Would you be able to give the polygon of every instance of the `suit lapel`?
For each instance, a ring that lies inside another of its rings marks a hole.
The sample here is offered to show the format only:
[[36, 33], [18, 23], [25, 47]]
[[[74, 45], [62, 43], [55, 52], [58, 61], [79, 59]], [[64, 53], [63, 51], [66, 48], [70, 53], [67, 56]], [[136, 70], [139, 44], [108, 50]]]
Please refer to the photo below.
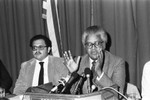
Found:
[[49, 56], [48, 61], [48, 76], [49, 82], [53, 82], [51, 83], [56, 84], [56, 79], [58, 81], [56, 78], [55, 80], [56, 76], [55, 78], [57, 67], [55, 63], [55, 58], [51, 56]]
[[52, 81], [53, 79], [54, 78], [50, 75], [54, 75], [54, 69], [52, 68], [53, 64], [52, 66], [53, 63], [51, 62], [53, 62], [50, 55], [49, 57], [48, 55], [48, 77], [49, 81]]
[[103, 69], [101, 69], [105, 72], [107, 72], [108, 66], [109, 65], [108, 62], [109, 64], [108, 55], [105, 53], [107, 52], [104, 52], [105, 58], [104, 57], [104, 62]]
[[78, 66], [80, 66], [79, 70], [80, 68], [79, 73], [79, 74], [83, 73], [85, 69], [86, 68], [90, 68], [89, 65], [90, 67], [89, 63], [89, 59], [88, 55], [84, 55], [86, 56], [83, 56], [81, 60], [81, 64]]
[[105, 59], [103, 69], [104, 72], [110, 77], [113, 71], [113, 67], [109, 67], [112, 66], [113, 66], [113, 62], [111, 61], [115, 58], [110, 58], [110, 56], [109, 52], [105, 51]]
[[[85, 68], [90, 68], [89, 60], [89, 56], [87, 55], [86, 55], [82, 57], [80, 67], [79, 73], [80, 75], [83, 71], [84, 73]], [[83, 93], [87, 93], [88, 89], [87, 91], [87, 81], [85, 81], [83, 87]]]
[[30, 63], [26, 65], [29, 67], [27, 67], [29, 71], [28, 75], [29, 73], [28, 77], [29, 76], [28, 78], [28, 80], [29, 78], [28, 83], [31, 87], [32, 85], [34, 73], [36, 62], [35, 58], [33, 61], [29, 62]]

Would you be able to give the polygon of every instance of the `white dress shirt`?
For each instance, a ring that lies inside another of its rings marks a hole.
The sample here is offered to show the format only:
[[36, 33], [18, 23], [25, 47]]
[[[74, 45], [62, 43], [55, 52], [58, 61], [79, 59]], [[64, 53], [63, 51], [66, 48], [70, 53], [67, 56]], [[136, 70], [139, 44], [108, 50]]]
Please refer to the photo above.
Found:
[[32, 86], [38, 86], [39, 77], [40, 67], [41, 67], [39, 63], [40, 62], [44, 62], [43, 66], [44, 70], [44, 84], [49, 82], [48, 75], [48, 56], [42, 61], [36, 60], [35, 68], [34, 73], [33, 79]]
[[150, 100], [150, 61], [149, 61], [144, 65], [143, 69], [142, 82], [142, 100]]

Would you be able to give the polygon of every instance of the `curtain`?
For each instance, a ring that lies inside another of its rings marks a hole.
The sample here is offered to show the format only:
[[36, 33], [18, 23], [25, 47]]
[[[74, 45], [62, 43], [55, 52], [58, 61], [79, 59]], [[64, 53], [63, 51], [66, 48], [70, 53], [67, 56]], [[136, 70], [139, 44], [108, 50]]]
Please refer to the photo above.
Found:
[[135, 81], [136, 81], [138, 85], [138, 87], [141, 81], [141, 76], [144, 64], [148, 61], [150, 60], [150, 38], [149, 40], [150, 34], [150, 27], [149, 29], [150, 23], [150, 1], [148, 0], [137, 0], [136, 7], [136, 24], [137, 22], [136, 26], [137, 25], [136, 29], [137, 29], [138, 42], [137, 43], [138, 47], [137, 52], [138, 50], [137, 59], [137, 65], [135, 71], [136, 75], [135, 73], [136, 76]]
[[[105, 28], [108, 33], [110, 38], [109, 46], [108, 50], [114, 54], [121, 57], [126, 61], [127, 77], [127, 82], [134, 83], [140, 90], [141, 86], [141, 79], [143, 67], [146, 62], [150, 59], [150, 30], [149, 26], [150, 22], [150, 1], [146, 0], [57, 0], [58, 14], [60, 26], [61, 43], [62, 47], [62, 52], [67, 50], [71, 50], [73, 56], [84, 55], [85, 51], [82, 45], [81, 38], [82, 33], [88, 26], [93, 25], [99, 25]], [[31, 37], [38, 34], [48, 35], [44, 24], [42, 18], [42, 0], [0, 0], [0, 48], [1, 46], [0, 53], [0, 58], [3, 62], [10, 74], [13, 80], [13, 85], [12, 90], [19, 73], [21, 63], [32, 58], [32, 53], [29, 47], [29, 42]]]
[[58, 0], [58, 8], [60, 27], [60, 31], [62, 42], [63, 47], [63, 51], [67, 50], [71, 50], [71, 51], [74, 56], [81, 55], [83, 51], [84, 53], [83, 47], [81, 41], [81, 35], [83, 31], [86, 27], [90, 25], [90, 21], [87, 20], [90, 20], [90, 0], [86, 0], [86, 2], [85, 2], [82, 0]]

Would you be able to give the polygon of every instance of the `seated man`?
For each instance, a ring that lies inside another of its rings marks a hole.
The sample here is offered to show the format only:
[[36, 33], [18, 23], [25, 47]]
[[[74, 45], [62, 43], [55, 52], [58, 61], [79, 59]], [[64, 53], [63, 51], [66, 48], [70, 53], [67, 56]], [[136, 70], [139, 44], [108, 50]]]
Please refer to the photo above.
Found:
[[[46, 36], [40, 35], [35, 35], [30, 41], [30, 47], [31, 47], [34, 58], [31, 59], [27, 61], [22, 63], [21, 66], [20, 73], [15, 85], [15, 87], [13, 93], [18, 95], [19, 94], [24, 94], [26, 90], [30, 87], [37, 86], [43, 84], [45, 84], [51, 82], [54, 84], [52, 85], [57, 85], [59, 84], [58, 79], [59, 81], [62, 77], [66, 77], [68, 73], [68, 69], [66, 67], [63, 63], [63, 58], [56, 57], [49, 55], [51, 53], [51, 49], [52, 47], [51, 42]], [[43, 78], [40, 76], [43, 75]]]
[[[125, 83], [125, 61], [121, 58], [116, 56], [105, 50], [107, 41], [107, 35], [105, 31], [101, 27], [95, 26], [90, 26], [92, 27], [88, 27], [84, 32], [82, 36], [82, 42], [85, 49], [87, 53], [81, 57], [81, 60], [79, 65], [75, 63], [71, 55], [70, 50], [67, 54], [67, 52], [64, 53], [65, 61], [66, 61], [66, 65], [73, 73], [73, 70], [78, 72], [79, 74], [83, 73], [86, 68], [87, 68], [91, 69], [93, 73], [93, 77], [92, 82], [93, 82], [91, 86], [95, 85], [98, 89], [99, 90], [104, 87], [109, 87], [116, 84], [117, 85], [119, 86], [119, 90], [122, 94], [124, 89]], [[83, 85], [82, 91], [83, 93], [87, 93], [94, 92], [92, 91], [96, 88], [91, 87], [89, 90], [89, 82], [87, 81], [85, 81]], [[93, 62], [95, 63], [92, 63]], [[72, 65], [74, 66], [71, 66]]]
[[[4, 97], [6, 92], [6, 94], [11, 92], [8, 90], [11, 88], [12, 84], [12, 80], [9, 74], [4, 65], [1, 61], [0, 59], [0, 97]], [[1, 94], [1, 92], [4, 92], [4, 94]]]

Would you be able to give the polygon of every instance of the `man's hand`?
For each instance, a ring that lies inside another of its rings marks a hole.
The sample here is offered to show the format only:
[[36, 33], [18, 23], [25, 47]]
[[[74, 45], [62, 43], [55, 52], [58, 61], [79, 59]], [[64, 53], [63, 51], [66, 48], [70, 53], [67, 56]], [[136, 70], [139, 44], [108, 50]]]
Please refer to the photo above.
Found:
[[70, 72], [71, 73], [77, 70], [78, 69], [78, 65], [81, 57], [80, 56], [78, 57], [76, 63], [74, 60], [71, 54], [70, 49], [67, 53], [66, 50], [63, 55], [64, 57], [64, 63], [67, 67]]
[[5, 89], [1, 87], [0, 88], [0, 98], [6, 97], [5, 96]]
[[95, 69], [96, 73], [100, 76], [102, 72], [103, 60], [104, 54], [103, 56], [103, 51], [102, 50], [98, 53], [98, 57], [97, 61], [95, 65]]

